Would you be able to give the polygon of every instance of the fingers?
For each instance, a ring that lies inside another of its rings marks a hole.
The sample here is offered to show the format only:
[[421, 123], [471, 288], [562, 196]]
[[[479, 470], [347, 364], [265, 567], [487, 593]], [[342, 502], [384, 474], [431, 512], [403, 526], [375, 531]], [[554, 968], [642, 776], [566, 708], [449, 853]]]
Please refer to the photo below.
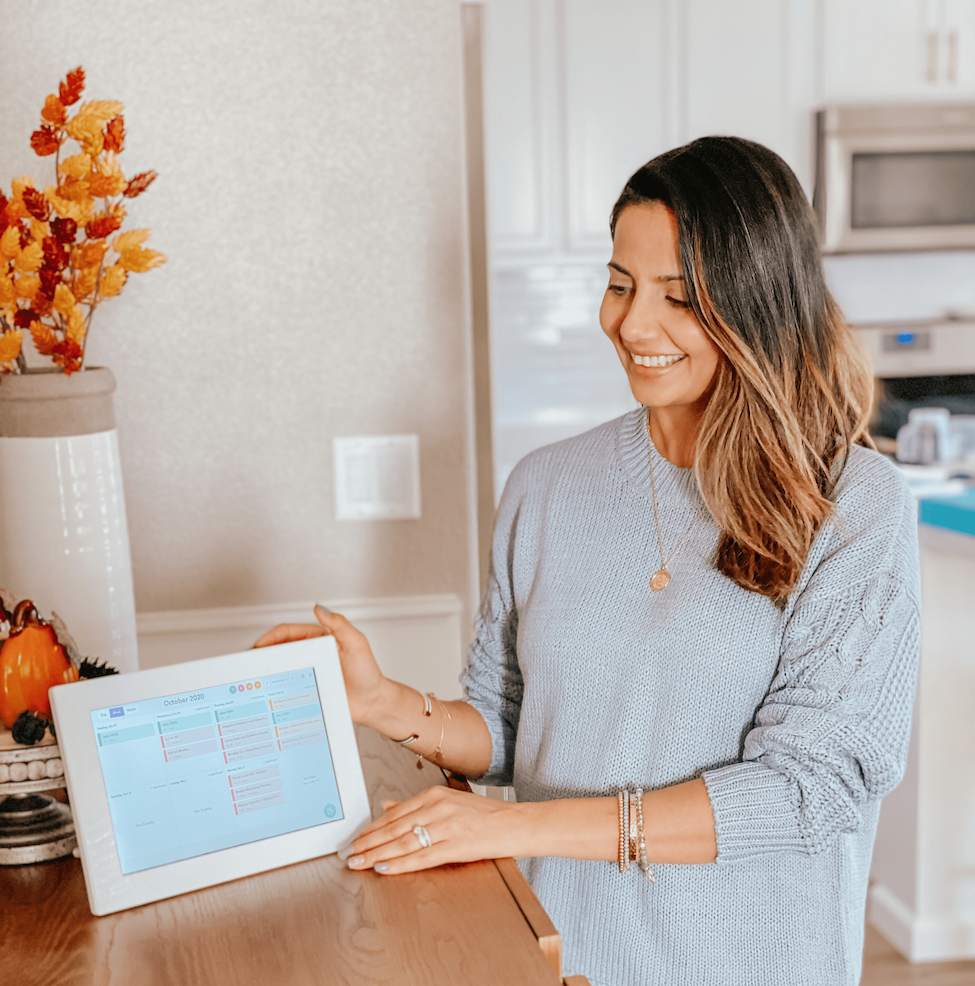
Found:
[[419, 871], [451, 863], [473, 861], [469, 859], [460, 860], [446, 846], [435, 845], [431, 847], [377, 863], [374, 867], [375, 871], [388, 876]]
[[252, 647], [258, 648], [322, 636], [326, 633], [322, 627], [311, 624], [279, 624], [261, 636]]
[[408, 855], [412, 855], [424, 851], [419, 842], [418, 838], [410, 826], [408, 830], [395, 839], [377, 847], [360, 852], [348, 860], [349, 868], [358, 870], [373, 868], [385, 862], [389, 862]]
[[385, 826], [395, 823], [418, 810], [429, 808], [447, 798], [468, 792], [458, 792], [446, 787], [432, 787], [413, 798], [406, 801], [383, 801], [384, 814], [374, 821], [361, 832], [356, 844], [367, 835], [380, 830]]
[[404, 802], [383, 802], [384, 814], [367, 826], [360, 834], [360, 839], [373, 832], [377, 831], [411, 813], [426, 803], [422, 795]]
[[353, 646], [367, 644], [365, 636], [359, 631], [344, 617], [319, 604], [315, 604], [314, 612], [319, 624], [279, 624], [261, 636], [253, 646], [258, 648], [331, 634], [335, 635], [340, 646]]
[[[348, 859], [348, 867], [361, 870], [375, 867], [381, 873], [407, 872], [459, 861], [457, 853], [461, 852], [463, 859], [481, 858], [475, 849], [473, 855], [466, 854], [455, 845], [437, 847], [442, 843], [455, 843], [452, 834], [457, 832], [456, 811], [465, 807], [457, 800], [475, 798], [472, 794], [440, 787], [429, 789], [417, 797], [405, 802], [385, 802], [386, 813], [369, 826], [340, 857]], [[433, 842], [431, 847], [423, 848], [414, 830], [420, 823], [426, 828]]]
[[[406, 851], [413, 851], [419, 848], [418, 840], [412, 829], [419, 824], [419, 814], [414, 811], [373, 829], [372, 831], [365, 831], [355, 840], [354, 847], [356, 854], [361, 855], [397, 842], [408, 836], [412, 841], [407, 847]], [[433, 824], [433, 819], [427, 818], [428, 823]], [[379, 859], [387, 857], [375, 857]]]

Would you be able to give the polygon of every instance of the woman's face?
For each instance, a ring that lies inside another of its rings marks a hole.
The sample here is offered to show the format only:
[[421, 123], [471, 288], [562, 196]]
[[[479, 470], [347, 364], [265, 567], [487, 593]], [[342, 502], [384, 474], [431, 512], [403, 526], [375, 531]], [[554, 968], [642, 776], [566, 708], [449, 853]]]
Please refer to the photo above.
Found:
[[677, 223], [673, 212], [661, 203], [643, 203], [626, 207], [618, 218], [609, 270], [609, 282], [600, 310], [600, 326], [616, 347], [636, 401], [651, 408], [682, 407], [702, 411], [708, 402], [722, 353], [708, 337], [689, 306], [679, 257]]

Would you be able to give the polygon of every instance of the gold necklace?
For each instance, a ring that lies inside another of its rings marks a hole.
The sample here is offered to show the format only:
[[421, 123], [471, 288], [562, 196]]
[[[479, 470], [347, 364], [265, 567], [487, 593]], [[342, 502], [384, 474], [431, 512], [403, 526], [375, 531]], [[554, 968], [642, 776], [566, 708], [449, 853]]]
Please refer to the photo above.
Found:
[[[650, 581], [650, 587], [654, 592], [658, 592], [665, 588], [671, 581], [672, 577], [667, 568], [668, 564], [674, 560], [687, 541], [697, 522], [697, 516], [693, 519], [687, 531], [669, 557], [665, 559], [661, 529], [660, 525], [651, 449], [648, 456], [654, 514], [659, 552], [661, 561], [660, 568], [655, 572]], [[647, 422], [648, 435], [650, 432], [649, 415]]]

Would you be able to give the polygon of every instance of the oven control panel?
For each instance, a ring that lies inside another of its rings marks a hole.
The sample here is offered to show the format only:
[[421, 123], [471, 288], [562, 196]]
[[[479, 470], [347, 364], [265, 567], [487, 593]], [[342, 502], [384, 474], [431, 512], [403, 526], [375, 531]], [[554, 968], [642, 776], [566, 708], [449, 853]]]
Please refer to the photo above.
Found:
[[968, 374], [975, 374], [975, 320], [960, 320], [956, 319], [912, 324], [860, 325], [853, 327], [856, 338], [868, 356], [875, 376], [883, 378]]

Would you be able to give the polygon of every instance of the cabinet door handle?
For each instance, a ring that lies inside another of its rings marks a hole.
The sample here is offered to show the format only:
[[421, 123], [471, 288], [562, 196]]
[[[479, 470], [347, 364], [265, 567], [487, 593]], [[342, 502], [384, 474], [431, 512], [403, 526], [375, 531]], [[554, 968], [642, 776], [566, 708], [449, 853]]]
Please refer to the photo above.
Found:
[[927, 45], [927, 70], [926, 75], [928, 83], [936, 83], [938, 75], [938, 32], [933, 30], [928, 32]]
[[958, 51], [959, 35], [957, 29], [953, 29], [948, 33], [947, 40], [947, 78], [950, 83], [956, 83], [958, 75]]

